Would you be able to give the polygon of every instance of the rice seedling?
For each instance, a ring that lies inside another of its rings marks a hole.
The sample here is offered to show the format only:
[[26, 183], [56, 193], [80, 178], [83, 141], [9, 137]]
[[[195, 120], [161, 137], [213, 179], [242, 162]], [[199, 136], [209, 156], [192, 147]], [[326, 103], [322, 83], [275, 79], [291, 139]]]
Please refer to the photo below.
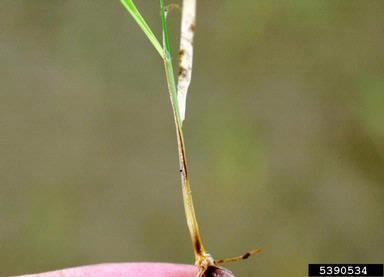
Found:
[[258, 248], [236, 257], [216, 260], [207, 252], [203, 244], [194, 208], [192, 196], [186, 151], [183, 132], [183, 122], [185, 118], [187, 94], [192, 74], [193, 46], [193, 41], [195, 29], [196, 0], [183, 0], [181, 30], [179, 57], [178, 83], [176, 83], [174, 71], [172, 63], [172, 57], [167, 24], [167, 7], [165, 5], [164, 0], [160, 0], [160, 13], [162, 32], [162, 42], [161, 44], [152, 31], [135, 5], [132, 0], [121, 0], [122, 3], [132, 16], [152, 44], [159, 54], [163, 61], [168, 89], [175, 122], [178, 150], [183, 199], [187, 224], [189, 229], [195, 256], [195, 265], [199, 267], [198, 277], [207, 277], [212, 276], [221, 277], [229, 277], [234, 276], [232, 272], [220, 266], [221, 264], [243, 260], [262, 251]]

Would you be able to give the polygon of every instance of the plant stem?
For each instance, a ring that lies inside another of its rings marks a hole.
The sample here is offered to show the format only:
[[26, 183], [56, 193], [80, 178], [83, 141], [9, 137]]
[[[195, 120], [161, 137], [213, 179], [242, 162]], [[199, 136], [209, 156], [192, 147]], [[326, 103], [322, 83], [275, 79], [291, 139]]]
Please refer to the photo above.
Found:
[[164, 53], [164, 64], [169, 93], [174, 116], [177, 137], [180, 172], [182, 184], [183, 199], [187, 223], [192, 241], [195, 257], [195, 263], [199, 265], [206, 260], [207, 254], [203, 245], [197, 221], [193, 203], [188, 167], [185, 145], [182, 127], [182, 121], [178, 104], [178, 98], [172, 63], [168, 32], [165, 13], [164, 0], [160, 0], [161, 12], [161, 17], [163, 33]]
[[195, 26], [196, 0], [183, 0], [182, 19], [179, 59], [179, 65], [178, 84], [176, 89], [176, 84], [172, 62], [170, 45], [167, 25], [166, 20], [166, 14], [164, 0], [160, 0], [161, 14], [161, 19], [163, 34], [163, 48], [134, 4], [132, 0], [121, 0], [122, 4], [131, 14], [163, 59], [165, 69], [166, 77], [173, 113], [176, 130], [181, 179], [182, 183], [183, 200], [187, 223], [192, 241], [195, 257], [195, 263], [200, 269], [197, 276], [209, 276], [204, 273], [216, 276], [218, 274], [226, 273], [225, 277], [234, 275], [218, 265], [223, 263], [243, 260], [260, 252], [262, 250], [257, 248], [242, 255], [230, 258], [215, 260], [207, 253], [203, 245], [197, 221], [193, 203], [184, 138], [183, 134], [182, 125], [185, 117], [186, 103], [186, 98], [192, 74], [193, 48], [193, 42]]

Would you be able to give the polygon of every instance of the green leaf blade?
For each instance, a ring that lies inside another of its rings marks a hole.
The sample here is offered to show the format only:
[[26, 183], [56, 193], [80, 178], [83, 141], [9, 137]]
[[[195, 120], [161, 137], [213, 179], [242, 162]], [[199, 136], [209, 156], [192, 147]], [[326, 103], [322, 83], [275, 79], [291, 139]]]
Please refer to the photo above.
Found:
[[161, 45], [156, 37], [142, 16], [135, 5], [132, 0], [121, 0], [122, 5], [125, 7], [137, 23], [147, 37], [160, 55], [162, 58], [164, 55], [164, 51]]
[[162, 28], [163, 34], [164, 56], [164, 62], [168, 87], [171, 99], [172, 106], [175, 116], [175, 122], [178, 128], [182, 129], [182, 122], [178, 102], [177, 94], [177, 90], [173, 67], [172, 63], [171, 52], [169, 37], [166, 19], [166, 12], [165, 7], [164, 0], [160, 0], [160, 11]]

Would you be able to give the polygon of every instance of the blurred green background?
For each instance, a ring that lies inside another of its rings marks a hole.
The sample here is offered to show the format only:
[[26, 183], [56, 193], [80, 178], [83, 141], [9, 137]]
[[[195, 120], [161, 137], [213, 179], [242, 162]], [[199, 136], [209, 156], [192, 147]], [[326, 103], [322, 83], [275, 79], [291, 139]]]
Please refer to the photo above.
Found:
[[[325, 0], [255, 1], [199, 0], [193, 79], [188, 100], [185, 128], [195, 203], [204, 239], [209, 251], [217, 258], [236, 255], [255, 247], [262, 247], [264, 252], [251, 260], [228, 266], [239, 276], [305, 276], [308, 263], [380, 263], [384, 258], [384, 1]], [[193, 256], [183, 212], [173, 120], [160, 57], [118, 1], [84, 0], [51, 1], [46, 0], [0, 0], [0, 275], [30, 273], [86, 264], [105, 262], [151, 261], [193, 263]], [[156, 33], [160, 34], [158, 1], [137, 1], [137, 5]], [[175, 50], [178, 43], [180, 14], [174, 11], [168, 20]]]

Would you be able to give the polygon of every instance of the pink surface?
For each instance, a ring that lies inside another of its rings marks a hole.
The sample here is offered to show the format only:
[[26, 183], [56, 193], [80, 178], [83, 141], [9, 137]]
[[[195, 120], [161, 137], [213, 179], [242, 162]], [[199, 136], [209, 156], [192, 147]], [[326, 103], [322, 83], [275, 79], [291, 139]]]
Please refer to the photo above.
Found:
[[44, 273], [25, 275], [21, 276], [28, 277], [84, 277], [88, 276], [95, 277], [104, 277], [108, 276], [113, 277], [142, 277], [146, 276], [167, 277], [195, 277], [198, 271], [196, 267], [192, 265], [173, 264], [161, 263], [112, 263], [110, 264], [102, 264], [85, 266], [65, 269]]

